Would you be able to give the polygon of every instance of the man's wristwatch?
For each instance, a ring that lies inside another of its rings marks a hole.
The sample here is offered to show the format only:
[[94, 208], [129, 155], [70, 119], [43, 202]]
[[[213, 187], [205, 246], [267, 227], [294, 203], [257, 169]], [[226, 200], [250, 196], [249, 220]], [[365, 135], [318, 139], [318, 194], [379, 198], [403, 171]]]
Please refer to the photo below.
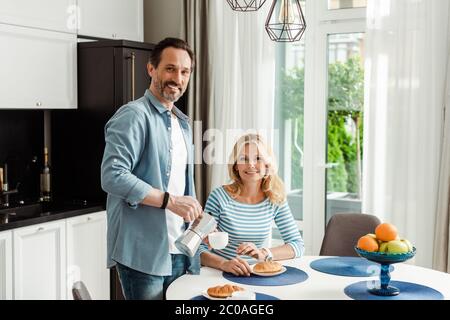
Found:
[[272, 261], [273, 257], [272, 252], [267, 248], [262, 248], [262, 251], [266, 253], [266, 257], [265, 257], [264, 261]]

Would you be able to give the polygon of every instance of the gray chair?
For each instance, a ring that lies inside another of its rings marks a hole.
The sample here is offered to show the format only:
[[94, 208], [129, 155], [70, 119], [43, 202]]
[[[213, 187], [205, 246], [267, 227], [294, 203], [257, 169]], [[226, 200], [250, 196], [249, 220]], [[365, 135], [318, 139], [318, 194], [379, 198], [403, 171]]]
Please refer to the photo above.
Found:
[[364, 235], [370, 233], [374, 233], [376, 228], [381, 222], [376, 216], [359, 213], [340, 213], [332, 216], [327, 225], [324, 237], [320, 251], [320, 256], [358, 256], [354, 248], [359, 238]]
[[92, 300], [92, 299], [85, 285], [82, 281], [78, 281], [74, 283], [72, 287], [72, 292], [74, 300]]

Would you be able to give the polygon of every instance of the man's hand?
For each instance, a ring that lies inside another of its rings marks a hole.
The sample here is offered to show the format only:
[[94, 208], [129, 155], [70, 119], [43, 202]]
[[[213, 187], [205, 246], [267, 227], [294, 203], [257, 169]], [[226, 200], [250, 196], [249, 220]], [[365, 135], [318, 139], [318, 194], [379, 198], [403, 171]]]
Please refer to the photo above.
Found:
[[184, 219], [184, 221], [189, 222], [194, 221], [197, 217], [202, 216], [203, 210], [201, 206], [198, 201], [194, 198], [190, 196], [178, 196], [170, 195], [168, 203], [167, 208], [171, 211]]
[[254, 243], [248, 242], [244, 242], [239, 245], [237, 249], [237, 254], [250, 256], [260, 261], [264, 260], [266, 258], [266, 254], [262, 250], [258, 249]]
[[220, 269], [223, 271], [231, 273], [237, 276], [245, 275], [246, 276], [250, 276], [251, 272], [251, 269], [248, 263], [244, 260], [238, 257], [233, 258], [233, 259], [222, 262]]

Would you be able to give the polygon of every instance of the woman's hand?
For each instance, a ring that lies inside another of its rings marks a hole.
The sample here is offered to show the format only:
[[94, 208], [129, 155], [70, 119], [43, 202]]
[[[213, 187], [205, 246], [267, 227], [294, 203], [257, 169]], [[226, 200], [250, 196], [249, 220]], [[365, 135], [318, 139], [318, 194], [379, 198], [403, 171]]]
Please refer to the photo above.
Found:
[[209, 242], [209, 239], [207, 235], [203, 240], [203, 244], [204, 243], [207, 245], [209, 250], [213, 249], [212, 248]]
[[254, 243], [248, 242], [243, 242], [245, 243], [241, 243], [237, 249], [237, 254], [250, 256], [260, 261], [264, 260], [266, 257], [266, 255], [263, 250], [258, 249]]
[[227, 272], [231, 273], [237, 276], [245, 275], [246, 276], [250, 276], [251, 271], [250, 267], [246, 261], [238, 257], [233, 258], [233, 259], [222, 262], [221, 266], [221, 270]]
[[[209, 242], [209, 238], [208, 236], [210, 235], [208, 235], [203, 239], [203, 243], [205, 243], [208, 247], [209, 250], [213, 249], [212, 248]], [[210, 233], [218, 232], [218, 229], [216, 228], [215, 227], [214, 231], [213, 231]]]

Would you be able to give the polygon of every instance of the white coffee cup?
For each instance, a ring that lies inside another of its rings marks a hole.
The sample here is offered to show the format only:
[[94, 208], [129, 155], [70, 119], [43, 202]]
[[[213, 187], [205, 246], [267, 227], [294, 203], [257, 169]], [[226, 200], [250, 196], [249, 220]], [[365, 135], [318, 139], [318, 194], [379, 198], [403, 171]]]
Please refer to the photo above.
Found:
[[213, 232], [208, 235], [208, 238], [210, 246], [215, 249], [223, 249], [227, 246], [228, 242], [228, 233], [226, 232]]

